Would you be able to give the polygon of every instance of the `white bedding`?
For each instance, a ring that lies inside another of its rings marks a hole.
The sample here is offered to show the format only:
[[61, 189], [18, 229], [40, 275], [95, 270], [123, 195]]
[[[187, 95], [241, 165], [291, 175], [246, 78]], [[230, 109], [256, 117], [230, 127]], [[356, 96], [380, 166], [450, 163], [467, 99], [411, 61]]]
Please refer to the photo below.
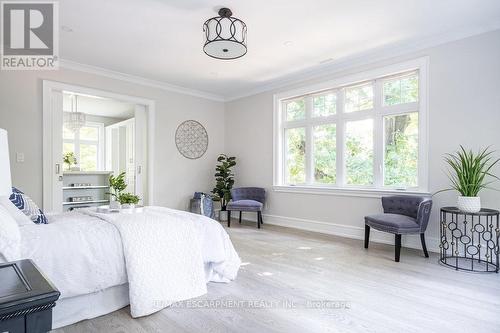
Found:
[[133, 317], [149, 314], [166, 306], [173, 302], [206, 293], [206, 281], [227, 282], [235, 278], [240, 264], [240, 260], [233, 247], [228, 235], [219, 223], [203, 216], [159, 207], [147, 207], [144, 214], [132, 214], [102, 215], [89, 212], [76, 212], [50, 216], [48, 225], [32, 225], [21, 227], [22, 241], [22, 257], [33, 259], [61, 292], [61, 299], [86, 294], [130, 282], [131, 310]]

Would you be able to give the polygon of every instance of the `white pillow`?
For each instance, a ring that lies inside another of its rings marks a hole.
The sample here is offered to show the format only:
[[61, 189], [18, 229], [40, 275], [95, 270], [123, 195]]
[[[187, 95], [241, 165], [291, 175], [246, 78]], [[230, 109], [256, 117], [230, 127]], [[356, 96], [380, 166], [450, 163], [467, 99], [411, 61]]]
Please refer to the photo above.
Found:
[[0, 253], [5, 259], [10, 261], [19, 260], [21, 256], [21, 237], [19, 227], [17, 223], [8, 212], [3, 205], [0, 205]]
[[32, 225], [33, 223], [30, 218], [26, 215], [13, 204], [8, 197], [1, 197], [0, 200], [0, 206], [3, 206], [10, 215], [17, 223], [20, 226], [28, 225]]

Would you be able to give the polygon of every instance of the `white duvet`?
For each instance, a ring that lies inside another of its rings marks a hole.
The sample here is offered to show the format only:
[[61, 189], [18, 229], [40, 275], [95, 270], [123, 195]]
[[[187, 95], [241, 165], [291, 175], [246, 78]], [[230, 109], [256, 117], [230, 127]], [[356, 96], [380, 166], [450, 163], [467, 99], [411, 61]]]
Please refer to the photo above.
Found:
[[206, 294], [206, 281], [227, 282], [235, 278], [240, 264], [240, 260], [227, 234], [218, 222], [202, 216], [180, 211], [158, 207], [146, 207], [143, 213], [98, 214], [92, 211], [83, 211], [51, 216], [49, 225], [32, 225], [21, 227], [22, 241], [22, 258], [32, 258], [61, 292], [61, 298], [71, 297], [91, 293], [128, 282], [130, 294], [131, 316], [136, 317], [150, 314], [178, 301]]

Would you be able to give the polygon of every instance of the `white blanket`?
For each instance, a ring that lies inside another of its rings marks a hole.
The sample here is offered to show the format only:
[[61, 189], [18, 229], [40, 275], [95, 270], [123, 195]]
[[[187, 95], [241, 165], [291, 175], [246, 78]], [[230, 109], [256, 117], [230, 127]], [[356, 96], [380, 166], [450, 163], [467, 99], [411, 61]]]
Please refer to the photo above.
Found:
[[[82, 213], [97, 217], [114, 225], [120, 233], [125, 260], [130, 292], [131, 316], [136, 317], [147, 315], [157, 311], [175, 302], [199, 296], [206, 293], [206, 275], [211, 281], [226, 282], [235, 278], [241, 261], [236, 253], [228, 236], [219, 223], [203, 216], [193, 214], [160, 207], [146, 207], [143, 213], [127, 213], [107, 214], [97, 213], [91, 210], [81, 210]], [[209, 263], [208, 268], [204, 263]]]
[[98, 292], [110, 287], [127, 283], [127, 278], [120, 234], [114, 226], [98, 218], [74, 212], [49, 216], [49, 224], [31, 224], [20, 227], [21, 237], [21, 252], [22, 258], [30, 258], [39, 266], [44, 273], [55, 285], [61, 293], [61, 299], [71, 297]]

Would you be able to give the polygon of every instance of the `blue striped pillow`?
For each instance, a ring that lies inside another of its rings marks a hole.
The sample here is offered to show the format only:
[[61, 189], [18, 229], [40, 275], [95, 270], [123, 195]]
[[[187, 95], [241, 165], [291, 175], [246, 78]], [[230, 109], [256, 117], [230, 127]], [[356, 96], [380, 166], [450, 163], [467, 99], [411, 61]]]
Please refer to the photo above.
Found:
[[48, 222], [47, 218], [42, 211], [30, 197], [25, 194], [21, 191], [14, 187], [12, 187], [12, 193], [9, 199], [13, 204], [27, 216], [36, 224], [47, 224]]

